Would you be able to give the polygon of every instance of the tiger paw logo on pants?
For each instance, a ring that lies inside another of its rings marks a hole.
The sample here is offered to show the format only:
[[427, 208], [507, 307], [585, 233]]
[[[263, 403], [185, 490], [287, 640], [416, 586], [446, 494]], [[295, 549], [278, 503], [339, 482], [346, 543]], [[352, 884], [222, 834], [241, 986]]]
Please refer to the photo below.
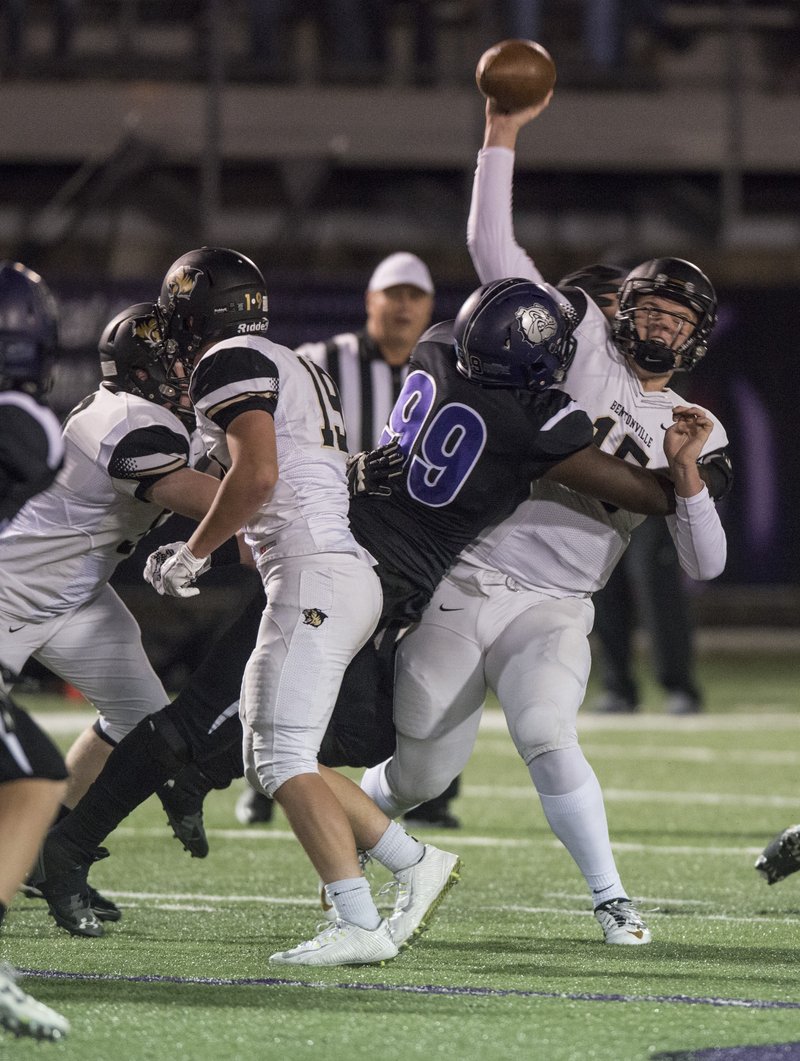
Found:
[[315, 608], [303, 609], [303, 620], [304, 624], [319, 628], [328, 616], [320, 610]]

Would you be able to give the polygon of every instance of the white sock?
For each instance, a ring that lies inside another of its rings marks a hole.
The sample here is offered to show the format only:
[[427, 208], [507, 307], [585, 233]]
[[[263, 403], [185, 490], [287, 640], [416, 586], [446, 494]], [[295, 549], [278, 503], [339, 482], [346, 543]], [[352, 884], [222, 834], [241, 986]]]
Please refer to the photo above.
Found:
[[381, 919], [373, 900], [368, 881], [362, 877], [331, 882], [325, 886], [329, 900], [334, 906], [339, 919], [371, 931], [377, 928]]
[[368, 854], [378, 862], [394, 873], [407, 868], [419, 862], [423, 856], [425, 846], [407, 833], [399, 823], [392, 821], [375, 846], [368, 850]]
[[555, 796], [538, 793], [546, 819], [555, 835], [564, 845], [583, 874], [589, 888], [594, 906], [613, 898], [627, 898], [612, 853], [601, 787], [593, 771], [588, 778], [579, 788], [569, 793]]
[[391, 760], [386, 761], [366, 770], [361, 778], [360, 787], [389, 818], [396, 819], [412, 807], [402, 802], [392, 791], [386, 780], [386, 765]]

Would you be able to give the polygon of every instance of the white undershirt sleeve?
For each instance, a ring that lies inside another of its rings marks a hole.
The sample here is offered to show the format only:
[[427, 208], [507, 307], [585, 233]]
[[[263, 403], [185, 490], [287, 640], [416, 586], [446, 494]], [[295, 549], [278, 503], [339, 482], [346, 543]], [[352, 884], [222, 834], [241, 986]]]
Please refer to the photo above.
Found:
[[467, 244], [475, 269], [482, 284], [508, 277], [520, 277], [542, 284], [544, 279], [529, 256], [516, 242], [513, 228], [512, 209], [512, 193], [515, 153], [506, 147], [491, 147], [480, 150], [473, 184], [471, 204], [467, 229]]
[[706, 581], [717, 577], [724, 570], [727, 554], [727, 544], [725, 532], [707, 488], [703, 487], [701, 492], [689, 498], [676, 496], [676, 511], [674, 515], [667, 517], [667, 522], [677, 550], [681, 568], [693, 579]]

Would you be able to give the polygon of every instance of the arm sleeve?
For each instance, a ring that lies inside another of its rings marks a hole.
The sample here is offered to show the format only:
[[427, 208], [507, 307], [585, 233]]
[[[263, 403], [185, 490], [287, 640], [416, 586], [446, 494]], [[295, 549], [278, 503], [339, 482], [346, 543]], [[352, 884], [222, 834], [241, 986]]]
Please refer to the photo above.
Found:
[[688, 498], [676, 496], [676, 514], [667, 517], [667, 523], [676, 547], [681, 567], [691, 578], [704, 581], [716, 578], [724, 570], [727, 554], [726, 535], [708, 490], [704, 488], [700, 493]]
[[474, 178], [467, 230], [467, 244], [475, 269], [482, 284], [508, 277], [521, 277], [537, 283], [544, 283], [544, 279], [532, 260], [516, 241], [513, 228], [512, 203], [514, 152], [505, 147], [491, 147], [480, 150]]

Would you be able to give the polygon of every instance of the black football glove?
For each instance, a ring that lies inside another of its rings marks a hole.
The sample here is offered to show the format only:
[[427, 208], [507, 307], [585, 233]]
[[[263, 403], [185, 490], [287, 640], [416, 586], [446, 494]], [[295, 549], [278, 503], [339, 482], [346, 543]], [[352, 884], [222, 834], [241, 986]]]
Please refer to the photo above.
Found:
[[401, 474], [405, 457], [396, 438], [391, 441], [370, 451], [364, 451], [348, 457], [346, 467], [350, 497], [367, 495], [387, 497], [391, 495], [391, 479]]

